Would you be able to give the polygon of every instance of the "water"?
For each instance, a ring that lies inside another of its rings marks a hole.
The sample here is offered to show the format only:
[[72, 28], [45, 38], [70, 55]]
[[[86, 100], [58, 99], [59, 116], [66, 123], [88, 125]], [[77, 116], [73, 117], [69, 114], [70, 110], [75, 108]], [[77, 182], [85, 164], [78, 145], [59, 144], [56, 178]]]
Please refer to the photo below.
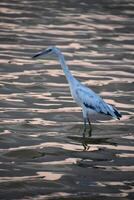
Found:
[[[49, 1], [41, 0], [37, 1], [33, 0], [25, 0], [20, 1], [14, 0], [0, 0], [0, 7], [0, 116], [0, 200], [7, 200], [23, 199], [28, 200], [61, 199], [65, 197], [68, 199], [93, 199], [97, 200], [101, 198], [108, 200], [112, 200], [120, 199], [124, 200], [133, 199], [134, 186], [133, 167], [134, 162], [133, 109], [133, 89], [134, 77], [133, 72], [134, 58], [134, 30], [133, 26], [134, 20], [134, 0], [105, 0], [101, 1], [97, 0], [62, 1], [54, 0]], [[61, 48], [64, 54], [70, 69], [74, 76], [87, 85], [104, 98], [108, 102], [114, 104], [121, 112], [123, 116], [120, 121], [111, 120], [104, 117], [97, 120], [93, 119], [93, 137], [87, 140], [89, 147], [89, 151], [83, 151], [82, 140], [82, 134], [81, 136], [83, 121], [81, 111], [73, 101], [70, 94], [67, 82], [57, 60], [51, 56], [38, 60], [32, 60], [31, 56], [38, 51], [48, 46], [54, 44]]]

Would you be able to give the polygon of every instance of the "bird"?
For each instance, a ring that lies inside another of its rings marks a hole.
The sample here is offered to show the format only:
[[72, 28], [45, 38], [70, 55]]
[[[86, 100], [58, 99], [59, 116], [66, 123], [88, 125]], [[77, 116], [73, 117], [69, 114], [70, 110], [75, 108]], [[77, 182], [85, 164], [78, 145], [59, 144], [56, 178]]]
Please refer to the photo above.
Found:
[[91, 115], [94, 114], [100, 113], [105, 115], [110, 116], [119, 120], [122, 116], [120, 112], [116, 109], [116, 107], [107, 103], [97, 94], [91, 89], [83, 84], [73, 76], [68, 67], [65, 61], [65, 60], [64, 56], [59, 47], [54, 46], [50, 46], [45, 49], [33, 55], [32, 58], [36, 58], [41, 56], [45, 56], [49, 54], [53, 54], [53, 55], [57, 56], [60, 63], [62, 69], [68, 82], [70, 89], [71, 94], [74, 100], [77, 103], [78, 107], [79, 105], [82, 109], [83, 116], [84, 126], [82, 134], [84, 139], [85, 137], [85, 136], [87, 128], [87, 124], [89, 125], [89, 129], [88, 133], [89, 137], [91, 137], [92, 129], [90, 118]]

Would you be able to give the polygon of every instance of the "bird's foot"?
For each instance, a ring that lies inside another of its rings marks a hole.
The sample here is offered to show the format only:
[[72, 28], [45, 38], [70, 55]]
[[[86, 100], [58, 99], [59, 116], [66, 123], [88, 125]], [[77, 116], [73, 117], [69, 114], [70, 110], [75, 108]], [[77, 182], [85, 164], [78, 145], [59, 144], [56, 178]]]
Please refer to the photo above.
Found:
[[82, 144], [84, 148], [84, 151], [88, 151], [90, 147], [86, 141], [83, 141]]
[[83, 135], [82, 144], [84, 148], [84, 151], [88, 151], [90, 147], [88, 144], [87, 138], [85, 136], [85, 132]]

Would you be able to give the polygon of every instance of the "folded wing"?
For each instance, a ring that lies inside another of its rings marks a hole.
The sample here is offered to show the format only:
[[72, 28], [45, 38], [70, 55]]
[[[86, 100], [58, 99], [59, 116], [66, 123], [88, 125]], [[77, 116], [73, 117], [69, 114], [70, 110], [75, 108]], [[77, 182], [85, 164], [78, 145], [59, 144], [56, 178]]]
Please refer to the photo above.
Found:
[[81, 104], [82, 104], [87, 108], [94, 110], [96, 112], [101, 113], [103, 114], [112, 116], [112, 117], [120, 119], [121, 118], [121, 114], [118, 112], [116, 108], [111, 105], [108, 104], [100, 97], [91, 90], [89, 88], [83, 87], [81, 87], [76, 90], [78, 91], [76, 91], [79, 102], [81, 102]]

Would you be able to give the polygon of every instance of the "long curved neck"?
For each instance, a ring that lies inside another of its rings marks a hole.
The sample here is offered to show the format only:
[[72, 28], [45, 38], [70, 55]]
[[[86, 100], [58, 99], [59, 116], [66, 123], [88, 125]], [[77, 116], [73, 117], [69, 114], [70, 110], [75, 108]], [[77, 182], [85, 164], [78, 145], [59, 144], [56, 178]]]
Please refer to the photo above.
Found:
[[67, 82], [72, 82], [74, 78], [70, 71], [69, 70], [67, 65], [66, 65], [64, 57], [62, 53], [60, 52], [58, 55], [59, 60], [64, 73], [65, 73], [66, 79], [69, 81]]

